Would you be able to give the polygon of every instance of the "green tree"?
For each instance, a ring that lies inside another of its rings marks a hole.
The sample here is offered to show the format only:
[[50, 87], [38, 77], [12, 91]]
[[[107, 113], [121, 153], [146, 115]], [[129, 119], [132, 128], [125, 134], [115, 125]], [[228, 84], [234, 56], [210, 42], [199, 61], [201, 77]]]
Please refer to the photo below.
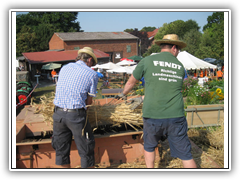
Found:
[[203, 34], [196, 29], [191, 29], [189, 32], [185, 33], [183, 37], [183, 41], [187, 44], [187, 47], [184, 48], [184, 50], [191, 54], [195, 56], [197, 55], [196, 52], [198, 51], [200, 43], [201, 43], [202, 35]]
[[25, 26], [22, 27], [20, 33], [17, 34], [16, 41], [17, 46], [16, 50], [16, 54], [20, 56], [22, 52], [32, 52], [36, 51], [35, 46], [35, 45], [37, 42], [36, 34], [35, 33], [32, 29], [31, 27], [25, 25]]
[[54, 33], [55, 29], [53, 24], [40, 24], [34, 29], [35, 35], [36, 33], [37, 42], [42, 42], [40, 43], [36, 43], [35, 46], [36, 49], [45, 50], [49, 49], [49, 41]]
[[[199, 41], [200, 35], [201, 37], [199, 30], [200, 28], [196, 22], [197, 21], [189, 20], [185, 22], [181, 20], [176, 20], [176, 21], [169, 23], [164, 23], [163, 25], [158, 31], [154, 38], [155, 40], [159, 40], [163, 39], [164, 35], [169, 34], [176, 34], [178, 35], [180, 40], [181, 40], [185, 39], [189, 45], [185, 48], [182, 50], [186, 50], [192, 52], [196, 51], [197, 48], [200, 43]], [[160, 52], [160, 47], [156, 46], [157, 45], [152, 45], [148, 50], [143, 56], [145, 57], [155, 52]], [[190, 41], [193, 40], [193, 42]]]
[[150, 48], [141, 56], [145, 57], [151, 55], [153, 53], [159, 53], [160, 51], [160, 46], [159, 46], [155, 44], [150, 47], [152, 48]]
[[155, 27], [148, 26], [149, 27], [144, 26], [146, 27], [143, 27], [140, 31], [152, 32], [153, 31], [157, 28]]
[[144, 54], [149, 46], [150, 46], [151, 42], [148, 38], [147, 32], [143, 31], [143, 32], [138, 31], [138, 29], [136, 28], [131, 32], [129, 33], [139, 38], [140, 39], [141, 47], [140, 45], [140, 50], [141, 54]]
[[185, 22], [182, 20], [176, 20], [176, 21], [169, 23], [170, 24], [164, 23], [163, 25], [159, 30], [157, 34], [155, 36], [155, 40], [159, 40], [163, 38], [164, 35], [169, 34], [177, 34], [179, 37], [179, 39], [183, 39], [184, 34], [188, 32], [192, 29], [196, 29], [198, 31], [200, 28], [196, 22], [197, 21], [189, 20]]
[[[52, 36], [54, 32], [79, 32], [81, 28], [78, 21], [76, 22], [78, 12], [30, 12], [26, 14], [17, 15], [16, 20], [16, 25], [17, 39], [16, 41], [17, 45], [16, 50], [17, 48], [17, 56], [21, 56], [22, 52], [44, 51], [49, 49], [48, 43]], [[32, 36], [31, 38], [28, 36]], [[30, 42], [26, 41], [30, 40]]]
[[130, 28], [132, 29], [125, 29], [124, 32], [126, 32], [130, 33], [134, 31], [134, 29]]
[[203, 31], [209, 28], [213, 28], [211, 27], [215, 24], [222, 24], [220, 23], [224, 22], [224, 13], [222, 12], [216, 12], [211, 15], [213, 16], [208, 16], [207, 21], [209, 22], [203, 27]]
[[210, 57], [210, 58], [214, 58], [218, 60], [223, 60], [224, 58], [224, 13], [222, 12], [216, 12], [211, 15], [213, 16], [209, 16], [207, 20], [208, 20], [208, 24], [204, 26], [204, 32], [202, 40], [199, 46], [199, 50], [197, 52], [198, 56], [202, 59]]

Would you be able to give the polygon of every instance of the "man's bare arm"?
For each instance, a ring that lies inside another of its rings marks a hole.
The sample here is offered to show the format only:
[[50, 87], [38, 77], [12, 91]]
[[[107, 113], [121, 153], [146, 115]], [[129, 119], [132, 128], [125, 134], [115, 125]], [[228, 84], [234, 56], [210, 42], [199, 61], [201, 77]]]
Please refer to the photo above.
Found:
[[131, 75], [129, 79], [125, 85], [124, 87], [123, 94], [126, 95], [129, 93], [137, 82], [138, 80], [133, 77], [135, 76]]

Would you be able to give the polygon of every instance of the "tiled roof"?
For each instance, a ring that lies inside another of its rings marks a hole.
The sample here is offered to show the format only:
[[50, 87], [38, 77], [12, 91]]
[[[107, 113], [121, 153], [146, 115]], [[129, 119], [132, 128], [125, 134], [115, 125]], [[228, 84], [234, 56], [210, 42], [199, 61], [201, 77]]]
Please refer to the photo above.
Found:
[[[69, 50], [67, 51], [52, 51], [34, 52], [22, 53], [23, 55], [28, 61], [31, 64], [43, 63], [54, 62], [68, 61], [72, 61], [76, 59], [78, 50]], [[98, 59], [99, 58], [109, 57], [109, 54], [107, 54], [97, 49], [94, 49], [94, 53]]]
[[154, 37], [158, 31], [160, 29], [155, 29], [155, 30], [151, 32], [147, 32], [149, 40], [150, 39], [154, 38]]
[[64, 41], [72, 41], [89, 40], [110, 40], [127, 39], [137, 39], [139, 38], [126, 32], [68, 32], [66, 33], [54, 33], [57, 35]]

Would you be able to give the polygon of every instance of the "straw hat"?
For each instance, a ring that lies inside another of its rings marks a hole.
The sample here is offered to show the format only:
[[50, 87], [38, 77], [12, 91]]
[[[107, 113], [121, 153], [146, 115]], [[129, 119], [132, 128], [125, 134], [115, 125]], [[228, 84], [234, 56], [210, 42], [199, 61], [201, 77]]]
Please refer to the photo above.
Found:
[[178, 35], [174, 34], [168, 34], [164, 36], [162, 40], [159, 40], [155, 41], [155, 44], [159, 45], [164, 43], [178, 45], [180, 49], [181, 49], [187, 46], [188, 45], [184, 42], [179, 40], [179, 39]]
[[85, 47], [81, 49], [78, 51], [78, 54], [82, 53], [86, 53], [93, 57], [94, 60], [97, 65], [97, 58], [94, 53], [93, 49], [89, 47]]

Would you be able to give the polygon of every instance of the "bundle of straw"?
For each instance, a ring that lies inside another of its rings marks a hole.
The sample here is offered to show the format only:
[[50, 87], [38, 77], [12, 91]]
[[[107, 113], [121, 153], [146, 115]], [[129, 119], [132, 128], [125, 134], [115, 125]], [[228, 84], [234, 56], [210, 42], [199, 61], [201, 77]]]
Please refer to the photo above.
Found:
[[133, 125], [139, 126], [143, 125], [142, 114], [142, 105], [138, 106], [136, 109], [132, 110], [130, 109], [130, 105], [128, 105], [123, 102], [118, 104], [114, 103], [110, 103], [102, 105], [101, 106], [98, 102], [89, 107], [88, 112], [88, 119], [93, 128], [94, 127], [100, 125], [111, 124], [118, 125], [122, 123], [127, 124], [134, 128], [135, 129]]
[[[96, 101], [95, 100], [93, 104], [88, 107], [87, 114], [88, 121], [90, 122], [92, 128], [97, 127], [99, 126], [97, 125], [106, 125], [108, 124], [119, 125], [123, 123], [127, 124], [136, 130], [137, 130], [133, 125], [139, 126], [143, 125], [142, 116], [142, 105], [141, 105], [134, 110], [130, 110], [130, 105], [126, 105], [123, 101], [117, 101], [116, 99], [115, 103], [110, 103], [102, 105], [101, 105]], [[52, 118], [54, 111], [54, 106], [53, 102], [54, 98], [54, 92], [51, 97], [42, 96], [40, 97], [41, 103], [39, 104], [33, 103], [33, 101], [32, 100], [31, 105], [35, 107], [35, 113], [37, 114], [41, 113], [44, 117], [44, 121], [47, 123], [53, 124], [53, 120]]]
[[40, 102], [41, 100], [40, 104], [37, 104], [32, 101], [34, 100], [32, 97], [31, 101], [31, 105], [36, 108], [34, 113], [37, 114], [42, 114], [44, 117], [44, 122], [45, 120], [46, 124], [51, 123], [49, 124], [53, 125], [53, 121], [52, 117], [54, 112], [54, 103], [53, 105], [54, 98], [55, 96], [53, 92], [52, 95], [53, 96], [47, 97], [45, 95], [40, 97]]

